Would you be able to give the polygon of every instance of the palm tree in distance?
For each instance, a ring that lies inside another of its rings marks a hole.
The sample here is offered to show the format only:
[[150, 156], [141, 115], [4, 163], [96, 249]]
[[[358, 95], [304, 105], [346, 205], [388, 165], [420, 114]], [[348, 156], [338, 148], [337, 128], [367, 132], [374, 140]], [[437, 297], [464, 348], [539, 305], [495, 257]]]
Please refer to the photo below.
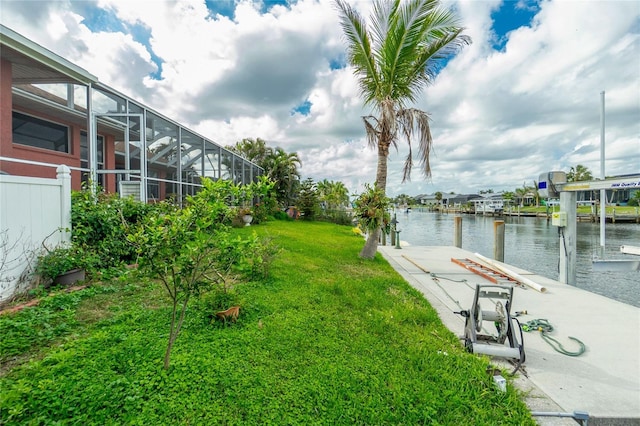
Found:
[[265, 160], [270, 150], [270, 148], [266, 146], [266, 141], [258, 137], [257, 139], [247, 138], [243, 139], [232, 146], [227, 146], [226, 149], [234, 152], [252, 162], [263, 168], [262, 164]]
[[293, 201], [294, 195], [300, 182], [300, 174], [298, 170], [301, 162], [297, 152], [288, 153], [280, 147], [273, 148], [268, 146], [265, 140], [258, 138], [254, 139], [246, 138], [231, 146], [225, 148], [253, 162], [263, 169], [266, 177], [275, 182], [275, 191], [278, 204], [282, 207], [288, 207]]
[[279, 147], [268, 151], [262, 166], [268, 178], [275, 182], [276, 197], [280, 205], [285, 208], [293, 203], [294, 195], [300, 183], [300, 174], [297, 168], [302, 165], [297, 152], [288, 153]]
[[587, 181], [593, 179], [592, 172], [586, 167], [580, 164], [575, 167], [571, 167], [569, 171], [566, 176], [568, 182]]
[[324, 179], [316, 184], [320, 198], [320, 200], [325, 203], [328, 210], [334, 210], [344, 208], [348, 205], [349, 199], [348, 190], [342, 181], [331, 181]]
[[[375, 0], [368, 24], [345, 0], [334, 0], [340, 15], [340, 21], [347, 43], [347, 56], [357, 78], [364, 104], [372, 106], [376, 114], [363, 117], [368, 143], [379, 151], [375, 186], [386, 192], [388, 155], [391, 146], [396, 147], [400, 136], [409, 144], [409, 153], [404, 163], [403, 182], [409, 179], [413, 163], [412, 138], [416, 135], [418, 160], [425, 177], [429, 177], [431, 172], [429, 161], [432, 142], [428, 113], [407, 106], [423, 95], [423, 90], [435, 77], [442, 60], [451, 56], [471, 40], [462, 31], [454, 14], [440, 6], [439, 0], [417, 0], [399, 1]], [[376, 252], [380, 229], [370, 233], [360, 256], [372, 259]]]

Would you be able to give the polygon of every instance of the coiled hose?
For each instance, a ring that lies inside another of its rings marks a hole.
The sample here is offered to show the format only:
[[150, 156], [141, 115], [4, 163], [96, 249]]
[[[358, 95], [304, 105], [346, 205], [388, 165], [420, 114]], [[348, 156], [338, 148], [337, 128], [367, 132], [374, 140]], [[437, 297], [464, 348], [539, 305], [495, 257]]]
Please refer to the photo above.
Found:
[[585, 344], [577, 338], [570, 336], [567, 337], [579, 344], [579, 349], [576, 351], [567, 351], [562, 344], [553, 337], [549, 335], [554, 329], [547, 319], [535, 319], [524, 323], [521, 327], [524, 332], [539, 331], [541, 336], [553, 349], [562, 354], [569, 356], [576, 357], [582, 355], [586, 350]]

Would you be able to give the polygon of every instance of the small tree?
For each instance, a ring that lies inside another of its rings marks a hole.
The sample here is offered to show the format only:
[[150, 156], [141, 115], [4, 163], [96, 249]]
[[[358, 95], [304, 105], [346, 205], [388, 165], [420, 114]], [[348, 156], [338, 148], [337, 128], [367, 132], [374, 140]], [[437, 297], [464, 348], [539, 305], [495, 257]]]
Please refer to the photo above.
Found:
[[232, 269], [246, 260], [247, 254], [253, 251], [252, 244], [257, 242], [256, 237], [244, 240], [239, 238], [232, 239], [227, 224], [230, 220], [231, 209], [223, 202], [236, 192], [234, 186], [225, 181], [214, 181], [203, 179], [203, 190], [189, 199], [185, 208], [167, 212], [149, 215], [144, 223], [128, 239], [137, 246], [140, 257], [139, 261], [140, 271], [148, 277], [159, 280], [167, 291], [172, 303], [171, 323], [168, 343], [164, 359], [164, 368], [169, 369], [171, 351], [180, 331], [190, 299], [217, 285], [224, 285]]
[[306, 178], [301, 184], [297, 203], [300, 210], [304, 214], [304, 219], [313, 220], [318, 212], [320, 199], [315, 183], [312, 178]]

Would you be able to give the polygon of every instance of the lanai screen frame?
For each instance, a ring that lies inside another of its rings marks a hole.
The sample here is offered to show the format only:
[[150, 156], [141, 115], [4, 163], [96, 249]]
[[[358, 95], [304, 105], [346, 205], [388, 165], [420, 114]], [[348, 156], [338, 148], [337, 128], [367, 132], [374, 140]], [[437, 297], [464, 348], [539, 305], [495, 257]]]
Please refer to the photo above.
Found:
[[[67, 105], [57, 105], [55, 109], [62, 113], [77, 114], [73, 100], [73, 85], [86, 87], [86, 129], [89, 152], [88, 161], [89, 169], [73, 167], [89, 173], [91, 182], [97, 182], [98, 173], [115, 173], [125, 180], [139, 179], [141, 183], [141, 201], [148, 202], [149, 186], [157, 183], [174, 185], [176, 200], [181, 203], [186, 195], [197, 192], [201, 186], [197, 181], [204, 176], [214, 179], [232, 179], [239, 184], [249, 184], [265, 172], [257, 165], [226, 149], [212, 140], [167, 117], [148, 106], [100, 82], [94, 75], [47, 49], [35, 43], [0, 23], [0, 41], [3, 48], [8, 48], [12, 55], [20, 56], [21, 68], [26, 69], [22, 59], [29, 65], [28, 74], [34, 76], [32, 81], [12, 79], [12, 89], [20, 84], [36, 84], [41, 83], [67, 86]], [[98, 170], [97, 157], [98, 121], [123, 129], [125, 167], [121, 170]], [[159, 162], [160, 156], [154, 161], [174, 171], [175, 180], [150, 176], [149, 154], [154, 144], [162, 146], [162, 137], [171, 139], [164, 142], [168, 158], [162, 158], [166, 163]], [[153, 134], [154, 120], [166, 123], [174, 131], [174, 135]], [[96, 104], [101, 96], [115, 101], [115, 108], [100, 111]], [[131, 168], [131, 160], [139, 159], [138, 168]], [[46, 99], [36, 96], [44, 104]], [[4, 96], [13, 96], [13, 92]], [[138, 143], [138, 152], [134, 142]]]
[[[146, 150], [141, 150], [142, 157], [140, 161], [144, 167], [139, 167], [139, 175], [131, 173], [128, 179], [137, 178], [144, 182], [141, 193], [148, 202], [149, 182], [162, 182], [176, 186], [175, 196], [177, 201], [182, 202], [186, 196], [196, 193], [202, 185], [198, 182], [194, 182], [194, 178], [231, 179], [237, 184], [244, 185], [256, 181], [259, 176], [264, 174], [264, 170], [254, 163], [228, 150], [212, 140], [177, 122], [149, 107], [101, 83], [95, 83], [90, 89], [95, 92], [118, 100], [117, 105], [127, 114], [142, 114], [145, 125], [143, 130]], [[150, 176], [149, 165], [158, 164], [165, 166], [177, 179]], [[92, 112], [92, 114], [117, 114], [121, 112], [117, 111]], [[132, 154], [136, 159], [137, 152], [129, 152], [129, 161]], [[163, 128], [158, 130], [158, 124], [162, 124]], [[97, 138], [92, 141], [97, 144]], [[129, 131], [130, 137], [134, 135]]]

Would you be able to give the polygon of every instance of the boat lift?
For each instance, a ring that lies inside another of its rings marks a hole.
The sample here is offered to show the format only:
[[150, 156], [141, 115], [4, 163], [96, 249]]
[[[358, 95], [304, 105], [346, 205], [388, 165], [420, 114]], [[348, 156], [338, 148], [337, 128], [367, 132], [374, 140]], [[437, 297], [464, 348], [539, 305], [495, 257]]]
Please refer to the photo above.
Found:
[[[590, 181], [566, 182], [566, 176], [564, 172], [551, 172], [540, 175], [539, 186], [540, 195], [544, 197], [560, 197], [560, 211], [552, 213], [552, 224], [559, 227], [560, 239], [560, 271], [558, 281], [572, 285], [576, 285], [577, 213], [577, 192], [587, 190], [601, 190], [601, 202], [604, 203], [604, 194], [607, 190], [640, 188], [640, 177], [596, 180]], [[632, 259], [594, 259], [593, 264], [594, 270], [636, 271], [640, 270], [640, 260], [631, 258]], [[600, 243], [604, 253], [604, 234], [605, 210], [603, 205], [601, 209], [601, 222]], [[622, 246], [621, 253], [640, 255], [640, 248], [631, 246]]]

